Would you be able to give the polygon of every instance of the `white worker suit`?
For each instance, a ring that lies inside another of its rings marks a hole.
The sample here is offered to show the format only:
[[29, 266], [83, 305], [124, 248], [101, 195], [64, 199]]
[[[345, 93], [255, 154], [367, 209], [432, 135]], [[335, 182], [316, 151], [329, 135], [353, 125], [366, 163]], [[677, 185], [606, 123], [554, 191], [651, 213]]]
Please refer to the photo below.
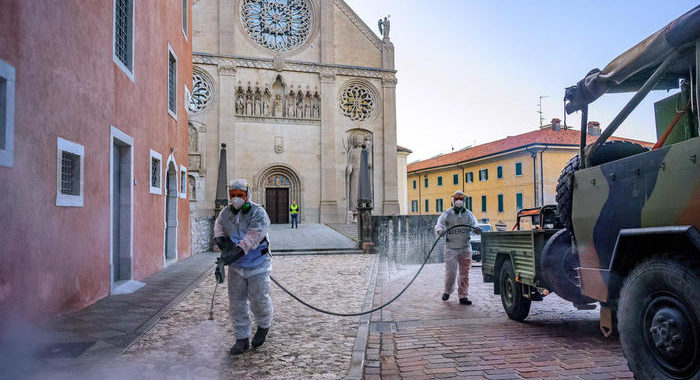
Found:
[[270, 327], [273, 319], [273, 305], [269, 294], [271, 265], [270, 258], [266, 253], [268, 249], [268, 243], [266, 238], [270, 220], [266, 212], [260, 205], [250, 202], [250, 195], [246, 198], [250, 207], [246, 212], [246, 206], [236, 212], [231, 205], [224, 208], [216, 219], [214, 229], [214, 237], [225, 236], [243, 249], [246, 255], [229, 265], [228, 280], [229, 308], [236, 340], [247, 339], [251, 336], [251, 322], [248, 310], [252, 311], [258, 327], [266, 329]]
[[[448, 231], [445, 235], [446, 239], [444, 251], [445, 273], [445, 286], [444, 293], [451, 294], [454, 290], [456, 276], [459, 269], [458, 286], [458, 298], [468, 298], [469, 274], [471, 266], [471, 258], [472, 252], [470, 242], [470, 229], [466, 227], [458, 227]], [[468, 209], [452, 207], [441, 214], [435, 226], [435, 232], [439, 237], [439, 234], [453, 226], [460, 225], [476, 226], [478, 222], [475, 217]]]

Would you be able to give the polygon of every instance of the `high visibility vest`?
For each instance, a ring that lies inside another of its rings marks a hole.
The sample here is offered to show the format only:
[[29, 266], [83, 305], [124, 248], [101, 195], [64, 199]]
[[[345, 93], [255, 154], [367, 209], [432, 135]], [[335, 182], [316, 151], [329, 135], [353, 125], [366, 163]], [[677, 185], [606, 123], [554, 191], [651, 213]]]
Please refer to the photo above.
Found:
[[290, 211], [292, 215], [298, 214], [298, 205], [294, 204], [293, 203], [290, 207]]

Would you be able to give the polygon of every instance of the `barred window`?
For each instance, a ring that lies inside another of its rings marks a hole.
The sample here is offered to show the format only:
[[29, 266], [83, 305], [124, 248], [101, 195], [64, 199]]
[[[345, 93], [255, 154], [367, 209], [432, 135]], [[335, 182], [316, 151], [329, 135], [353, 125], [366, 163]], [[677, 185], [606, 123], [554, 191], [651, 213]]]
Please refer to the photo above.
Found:
[[472, 211], [472, 197], [470, 196], [465, 198], [465, 207], [470, 211]]
[[61, 173], [61, 193], [68, 195], [79, 195], [80, 191], [80, 156], [69, 152], [64, 151], [62, 152]]
[[440, 199], [436, 199], [436, 211], [438, 212], [442, 212], [443, 210], [443, 200], [441, 197]]
[[130, 71], [132, 70], [133, 56], [133, 0], [115, 0], [114, 15], [114, 53], [117, 59]]
[[418, 201], [416, 200], [412, 200], [411, 203], [411, 211], [414, 212], [418, 212]]
[[175, 57], [172, 52], [169, 53], [168, 76], [168, 109], [174, 114], [176, 114], [176, 99], [177, 67], [177, 61]]
[[152, 158], [151, 167], [151, 186], [154, 187], [160, 187], [160, 162], [157, 158]]
[[156, 194], [161, 195], [163, 194], [162, 187], [162, 155], [154, 150], [150, 150], [150, 194]]
[[82, 145], [60, 138], [57, 139], [57, 172], [56, 206], [82, 207], [84, 195], [83, 192], [84, 158], [84, 148]]

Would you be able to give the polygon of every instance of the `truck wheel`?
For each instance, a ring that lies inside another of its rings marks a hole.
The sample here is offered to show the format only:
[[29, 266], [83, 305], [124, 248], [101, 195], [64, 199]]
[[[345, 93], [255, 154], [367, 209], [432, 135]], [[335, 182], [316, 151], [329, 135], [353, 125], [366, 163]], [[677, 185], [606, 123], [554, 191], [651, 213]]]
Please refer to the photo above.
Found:
[[[573, 232], [571, 214], [572, 210], [573, 190], [573, 175], [580, 167], [580, 156], [577, 154], [569, 160], [561, 172], [556, 189], [556, 201], [560, 219], [566, 228]], [[596, 153], [592, 164], [595, 166], [648, 151], [648, 149], [638, 144], [626, 141], [608, 141], [601, 145]]]
[[562, 298], [575, 304], [580, 305], [594, 303], [594, 300], [581, 294], [581, 290], [578, 284], [578, 274], [576, 270], [580, 265], [578, 256], [572, 248], [571, 234], [568, 229], [562, 229], [553, 235], [547, 242], [542, 250], [540, 266], [542, 277], [549, 289]]
[[506, 259], [502, 265], [500, 272], [500, 293], [503, 306], [509, 318], [519, 321], [523, 321], [528, 316], [531, 304], [531, 301], [522, 295], [521, 287], [515, 280], [515, 274], [510, 260]]
[[674, 257], [664, 256], [650, 259], [637, 266], [626, 278], [620, 295], [618, 314], [618, 326], [621, 344], [629, 366], [637, 379], [699, 379], [700, 372], [700, 262], [687, 257]]

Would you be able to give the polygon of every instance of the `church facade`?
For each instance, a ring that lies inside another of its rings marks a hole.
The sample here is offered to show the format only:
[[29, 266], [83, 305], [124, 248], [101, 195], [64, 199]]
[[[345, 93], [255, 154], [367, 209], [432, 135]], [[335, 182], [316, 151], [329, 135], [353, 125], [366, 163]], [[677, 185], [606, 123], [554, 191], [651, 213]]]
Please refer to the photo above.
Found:
[[193, 4], [193, 87], [190, 108], [188, 182], [194, 226], [212, 218], [216, 193], [220, 151], [225, 143], [227, 178], [242, 177], [249, 179], [254, 202], [264, 205], [274, 224], [288, 222], [288, 205], [294, 200], [300, 205], [301, 222], [345, 222], [353, 220], [357, 188], [360, 151], [365, 148], [369, 154], [375, 214], [398, 214], [397, 166], [394, 49], [389, 37], [390, 23], [388, 18], [380, 20], [381, 38], [365, 24], [343, 0], [195, 0]]

